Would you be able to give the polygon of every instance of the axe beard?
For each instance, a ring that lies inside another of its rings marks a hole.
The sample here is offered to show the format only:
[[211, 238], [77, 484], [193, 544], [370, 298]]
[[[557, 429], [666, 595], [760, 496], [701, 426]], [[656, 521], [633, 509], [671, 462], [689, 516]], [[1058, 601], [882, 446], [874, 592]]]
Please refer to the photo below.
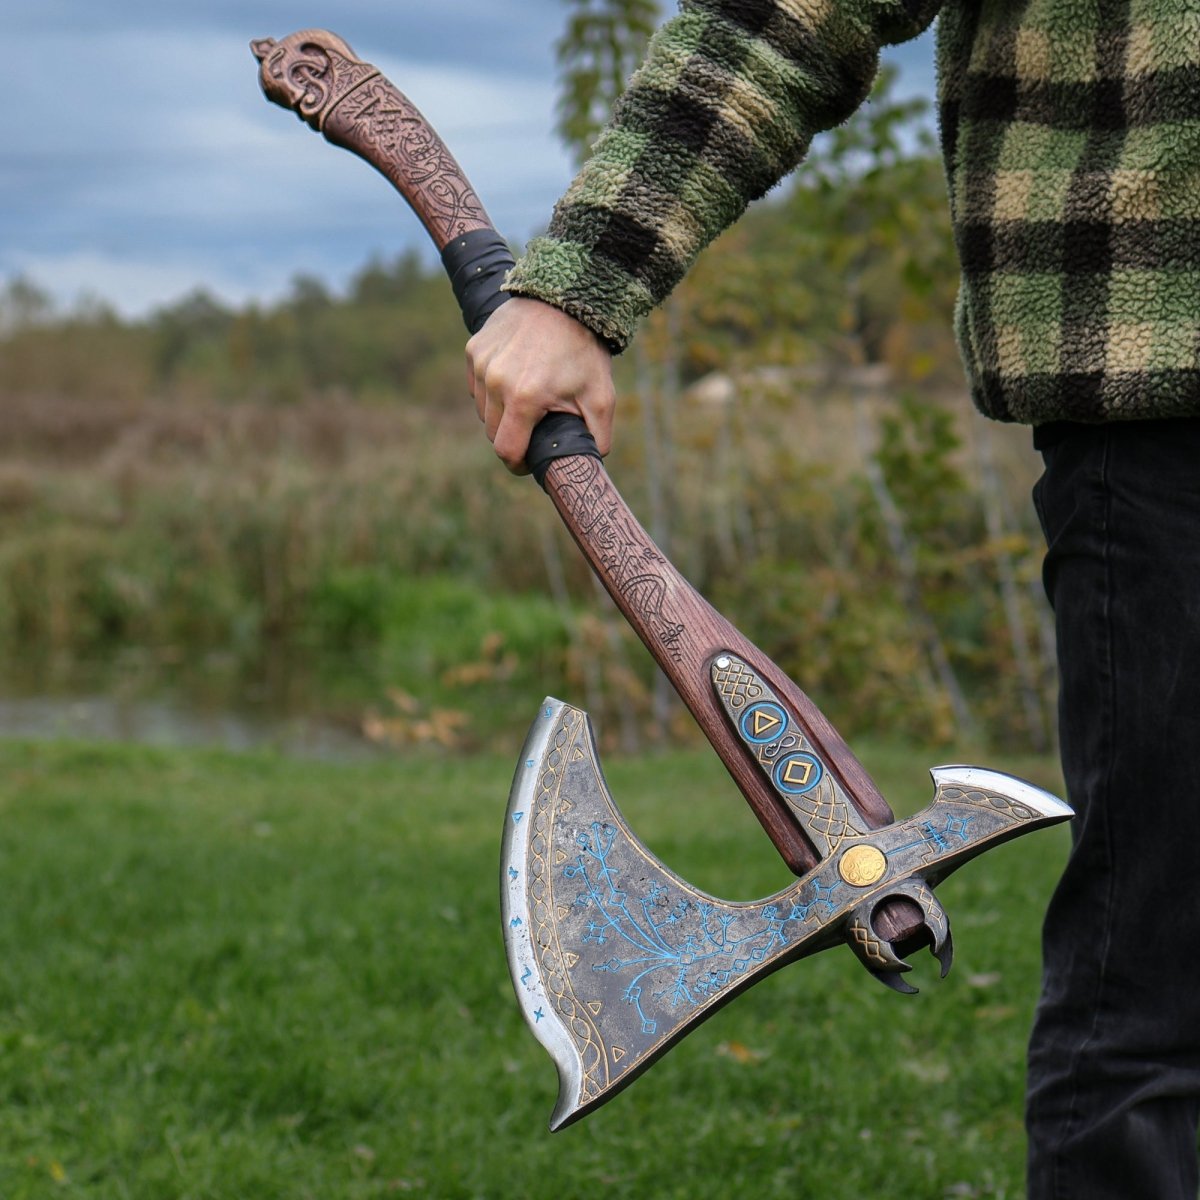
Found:
[[759, 901], [732, 903], [702, 893], [665, 867], [633, 834], [607, 791], [587, 713], [548, 697], [525, 742], [510, 794], [503, 847], [502, 896], [504, 931], [511, 976], [525, 1020], [556, 1063], [561, 1086], [549, 1128], [561, 1129], [610, 1099], [712, 1013], [770, 972], [844, 940], [871, 971], [895, 986], [907, 966], [872, 928], [872, 915], [886, 899], [901, 895], [922, 905], [945, 975], [950, 955], [949, 931], [931, 887], [967, 860], [999, 842], [1069, 818], [1072, 810], [1050, 794], [1011, 776], [971, 767], [934, 768], [935, 799], [916, 816], [851, 839], [787, 889]]

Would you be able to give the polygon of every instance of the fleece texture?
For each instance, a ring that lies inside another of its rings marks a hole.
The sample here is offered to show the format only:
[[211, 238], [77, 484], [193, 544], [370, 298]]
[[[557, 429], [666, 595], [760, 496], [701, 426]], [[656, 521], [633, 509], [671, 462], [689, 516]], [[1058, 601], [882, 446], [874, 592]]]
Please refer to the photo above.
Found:
[[989, 417], [1029, 423], [1200, 415], [1200, 0], [763, 0], [682, 0], [679, 14], [661, 27], [582, 171], [557, 205], [546, 236], [533, 240], [507, 282], [509, 291], [551, 302], [581, 320], [620, 352], [642, 318], [669, 293], [704, 247], [799, 163], [814, 135], [848, 118], [871, 90], [881, 47], [915, 38], [937, 17], [938, 110], [954, 231], [963, 273], [956, 327], [974, 402]]

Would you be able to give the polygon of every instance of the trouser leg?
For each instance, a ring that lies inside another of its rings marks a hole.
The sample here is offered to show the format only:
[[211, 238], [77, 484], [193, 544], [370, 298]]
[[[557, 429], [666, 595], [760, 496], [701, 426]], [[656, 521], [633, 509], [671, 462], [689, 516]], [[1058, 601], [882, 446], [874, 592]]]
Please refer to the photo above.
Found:
[[1046, 470], [1035, 493], [1048, 544], [1044, 579], [1056, 616], [1061, 687], [1060, 732], [1068, 798], [1076, 809], [1071, 856], [1045, 917], [1043, 989], [1029, 1049], [1029, 1200], [1195, 1200], [1198, 1186], [1197, 1123], [1200, 1118], [1200, 421], [1119, 424], [1078, 431], [1046, 450]]

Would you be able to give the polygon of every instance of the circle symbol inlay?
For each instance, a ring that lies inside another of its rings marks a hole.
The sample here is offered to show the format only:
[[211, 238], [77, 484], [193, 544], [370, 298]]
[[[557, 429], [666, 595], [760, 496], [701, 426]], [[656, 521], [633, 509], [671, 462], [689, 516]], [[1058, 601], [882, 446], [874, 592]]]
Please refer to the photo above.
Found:
[[843, 879], [852, 886], [865, 887], [876, 883], [883, 875], [887, 866], [886, 856], [877, 848], [871, 845], [859, 845], [851, 848], [843, 855], [838, 868]]

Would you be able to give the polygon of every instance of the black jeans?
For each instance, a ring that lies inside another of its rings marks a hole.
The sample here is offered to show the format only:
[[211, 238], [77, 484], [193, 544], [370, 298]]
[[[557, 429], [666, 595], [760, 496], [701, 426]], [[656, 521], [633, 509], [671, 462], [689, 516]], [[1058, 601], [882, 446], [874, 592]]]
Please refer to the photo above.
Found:
[[1200, 1119], [1200, 419], [1075, 427], [1043, 450], [1045, 471], [1034, 492], [1048, 547], [1043, 577], [1056, 617], [1060, 679], [1060, 734], [1069, 801], [1076, 810], [1072, 852], [1045, 919], [1043, 989], [1030, 1044], [1027, 1113], [1030, 1200], [1197, 1200], [1197, 1126]]

